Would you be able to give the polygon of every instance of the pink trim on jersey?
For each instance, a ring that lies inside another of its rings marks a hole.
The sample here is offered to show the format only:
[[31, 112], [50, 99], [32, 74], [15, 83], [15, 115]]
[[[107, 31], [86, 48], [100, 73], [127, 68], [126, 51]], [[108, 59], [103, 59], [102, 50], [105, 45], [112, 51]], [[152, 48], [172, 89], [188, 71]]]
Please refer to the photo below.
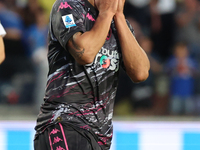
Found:
[[61, 130], [63, 137], [66, 147], [66, 150], [69, 150], [66, 138], [64, 133], [63, 126], [62, 127], [61, 123], [58, 123], [61, 129]]
[[52, 77], [53, 79], [50, 80], [46, 87], [48, 87], [50, 83], [51, 83], [55, 80], [56, 80], [66, 73], [66, 71], [64, 71], [60, 72], [61, 73], [54, 75], [57, 76], [57, 77], [53, 78], [55, 76]]
[[51, 149], [52, 150], [53, 150], [51, 138], [49, 133], [49, 141]]

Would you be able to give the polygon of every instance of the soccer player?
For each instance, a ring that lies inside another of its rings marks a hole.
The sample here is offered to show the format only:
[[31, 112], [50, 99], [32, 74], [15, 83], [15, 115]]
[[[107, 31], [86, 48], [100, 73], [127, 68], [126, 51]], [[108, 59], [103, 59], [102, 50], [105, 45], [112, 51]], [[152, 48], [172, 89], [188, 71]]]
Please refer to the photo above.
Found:
[[110, 148], [113, 131], [112, 121], [114, 100], [116, 93], [118, 81], [118, 74], [121, 65], [124, 68], [131, 79], [135, 82], [139, 82], [143, 81], [148, 77], [149, 65], [149, 61], [146, 54], [139, 45], [134, 36], [133, 29], [125, 18], [123, 12], [124, 4], [125, 0], [57, 0], [53, 6], [50, 18], [49, 41], [49, 50], [48, 54], [49, 68], [45, 97], [37, 120], [37, 124], [35, 128], [37, 132], [35, 136], [34, 144], [35, 150], [107, 150]]
[[3, 38], [6, 34], [5, 30], [0, 22], [0, 65], [5, 59], [5, 49], [4, 45]]

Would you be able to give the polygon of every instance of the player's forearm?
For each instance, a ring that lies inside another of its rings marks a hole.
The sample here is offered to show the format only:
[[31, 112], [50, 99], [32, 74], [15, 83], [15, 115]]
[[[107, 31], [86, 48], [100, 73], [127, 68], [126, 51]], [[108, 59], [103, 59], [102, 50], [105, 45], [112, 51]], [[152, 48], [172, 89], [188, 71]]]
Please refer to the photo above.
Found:
[[119, 39], [122, 50], [122, 54], [124, 63], [126, 70], [126, 72], [129, 76], [134, 82], [140, 82], [146, 80], [149, 74], [148, 73], [150, 66], [150, 64], [147, 56], [143, 49], [140, 47], [137, 41], [131, 32], [127, 25], [125, 18], [123, 14], [116, 14], [114, 18], [115, 24], [116, 26]]
[[[82, 51], [81, 54], [76, 57], [76, 53], [72, 54], [78, 63], [83, 65], [86, 64], [92, 63], [96, 55], [101, 48], [105, 42], [107, 35], [108, 34], [112, 19], [114, 15], [115, 14], [109, 13], [105, 14], [99, 14], [98, 18], [97, 18], [93, 27], [91, 30], [84, 33], [83, 34], [75, 35], [72, 40], [70, 48], [71, 47], [72, 47], [80, 49]], [[76, 51], [74, 48], [73, 52]]]
[[5, 57], [5, 53], [4, 46], [3, 39], [0, 35], [0, 64], [4, 61]]

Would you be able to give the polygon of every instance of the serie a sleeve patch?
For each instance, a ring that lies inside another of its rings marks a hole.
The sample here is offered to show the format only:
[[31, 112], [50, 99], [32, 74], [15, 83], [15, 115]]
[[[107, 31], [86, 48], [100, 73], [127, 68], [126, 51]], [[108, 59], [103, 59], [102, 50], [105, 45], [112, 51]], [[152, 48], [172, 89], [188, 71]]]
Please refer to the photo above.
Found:
[[62, 15], [62, 19], [64, 24], [66, 28], [69, 28], [77, 25], [75, 23], [74, 21], [74, 18], [72, 14], [67, 15], [63, 16]]

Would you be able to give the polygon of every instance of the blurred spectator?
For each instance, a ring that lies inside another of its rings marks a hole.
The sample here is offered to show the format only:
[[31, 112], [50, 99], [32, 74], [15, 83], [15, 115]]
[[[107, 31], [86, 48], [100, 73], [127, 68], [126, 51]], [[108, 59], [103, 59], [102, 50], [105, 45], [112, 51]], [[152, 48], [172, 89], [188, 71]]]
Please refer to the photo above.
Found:
[[19, 103], [26, 103], [31, 102], [31, 91], [32, 91], [31, 87], [31, 83], [33, 79], [32, 76], [32, 65], [31, 63], [26, 56], [25, 49], [23, 48], [22, 41], [22, 36], [24, 29], [23, 21], [20, 15], [18, 14], [15, 2], [14, 0], [11, 2], [12, 1], [2, 0], [0, 2], [0, 19], [7, 33], [4, 39], [5, 47], [6, 59], [2, 64], [0, 67], [0, 98], [1, 102], [14, 104]]
[[[45, 88], [48, 69], [47, 58], [47, 42], [48, 28], [46, 16], [44, 9], [42, 7], [38, 7], [37, 10], [36, 12], [35, 10], [35, 15], [36, 23], [29, 26], [24, 36], [25, 38], [24, 40], [27, 46], [28, 51], [29, 53], [28, 54], [32, 61], [34, 66], [35, 83], [34, 90], [34, 99], [33, 99], [37, 109], [38, 109], [40, 104], [42, 103], [44, 95], [44, 92]], [[38, 110], [35, 111], [38, 112]]]
[[6, 33], [1, 23], [0, 24], [0, 65], [5, 59], [5, 49], [4, 45], [3, 38], [6, 34]]
[[129, 18], [133, 18], [138, 25], [140, 26], [141, 30], [143, 33], [144, 34], [148, 36], [150, 35], [150, 29], [151, 31], [150, 27], [151, 21], [149, 6], [150, 0], [127, 0], [125, 4], [124, 12], [125, 16]]
[[[182, 2], [178, 3], [178, 5], [176, 13], [176, 21], [177, 25], [176, 32], [176, 41], [183, 41], [187, 43], [189, 48], [190, 53], [192, 57], [193, 58], [198, 61], [199, 65], [200, 63], [200, 19], [200, 1], [198, 0], [185, 0]], [[196, 100], [199, 101], [200, 99], [199, 97], [200, 93], [200, 85], [199, 87], [200, 81], [200, 76], [197, 76], [195, 79], [195, 90]], [[199, 104], [196, 108], [197, 111], [199, 108]]]
[[126, 3], [124, 11], [126, 17], [132, 17], [139, 25], [144, 35], [149, 36], [150, 36], [154, 44], [153, 45], [153, 51], [160, 59], [163, 63], [171, 54], [171, 47], [172, 47], [174, 43], [174, 39], [175, 23], [174, 16], [175, 12], [176, 4], [175, 0], [128, 0]]
[[26, 32], [24, 32], [24, 40], [23, 38], [25, 45], [26, 43], [26, 48], [28, 52], [28, 56], [32, 57], [35, 52], [37, 49], [42, 47], [47, 48], [47, 41], [48, 29], [47, 22], [46, 18], [45, 13], [42, 7], [38, 7], [37, 10], [34, 15], [35, 17], [35, 23], [32, 24], [27, 27]]
[[23, 8], [22, 6], [19, 10], [20, 16], [21, 16], [23, 20], [24, 26], [25, 29], [34, 24], [35, 24], [36, 20], [35, 15], [36, 11], [35, 13], [36, 10], [35, 10], [37, 7], [37, 3], [33, 3], [33, 4], [29, 2], [30, 3], [27, 3]]
[[167, 72], [170, 77], [170, 84], [171, 82], [170, 89], [170, 93], [171, 95], [169, 108], [171, 114], [176, 115], [184, 114], [189, 115], [194, 114], [194, 108], [195, 104], [193, 99], [194, 93], [194, 85], [195, 73], [197, 73], [197, 63], [193, 59], [189, 57], [189, 52], [186, 44], [182, 43], [177, 43], [175, 46], [174, 50], [173, 57], [169, 59], [165, 67], [166, 72]]
[[165, 60], [169, 58], [169, 56], [173, 53], [170, 51], [172, 51], [171, 47], [173, 46], [174, 42], [174, 36], [175, 22], [174, 17], [176, 5], [175, 0], [151, 0], [150, 3], [149, 8], [150, 6], [151, 22], [151, 37], [153, 41], [154, 45], [153, 49], [155, 53], [159, 56], [163, 63]]
[[[187, 43], [190, 51], [191, 56], [198, 61], [199, 65], [200, 63], [200, 1], [196, 0], [185, 0], [181, 3], [179, 3], [176, 14], [176, 21], [177, 25], [176, 34], [176, 41], [183, 41]], [[198, 95], [200, 95], [200, 85], [199, 87], [200, 81], [200, 76], [198, 76], [195, 81], [195, 93]]]
[[44, 9], [41, 8], [37, 0], [26, 0], [28, 1], [12, 0], [9, 1], [5, 0], [0, 0], [0, 19], [7, 33], [5, 39], [6, 59], [0, 67], [0, 102], [4, 103], [15, 104], [30, 104], [34, 102], [37, 105], [39, 105], [39, 100], [42, 100], [44, 95], [43, 91], [44, 89], [47, 71], [47, 60], [46, 56], [47, 50], [47, 31], [48, 33], [47, 18]]
[[176, 17], [177, 28], [176, 33], [176, 41], [184, 41], [190, 45], [195, 45], [199, 47], [200, 47], [200, 9], [200, 2], [197, 0], [184, 0], [182, 4], [181, 2], [178, 6], [180, 6], [177, 8]]
[[[12, 9], [9, 9], [8, 6], [9, 5], [8, 1], [6, 1], [0, 0], [0, 16], [1, 22], [5, 29], [7, 33], [6, 37], [5, 35], [5, 40], [11, 42], [16, 45], [20, 45], [20, 41], [19, 43], [23, 30], [23, 22], [21, 18], [17, 13], [13, 7], [14, 7], [14, 3]], [[11, 50], [6, 52], [10, 54], [16, 53], [15, 54], [23, 53], [21, 49], [18, 50], [20, 51], [16, 51], [9, 49]]]

